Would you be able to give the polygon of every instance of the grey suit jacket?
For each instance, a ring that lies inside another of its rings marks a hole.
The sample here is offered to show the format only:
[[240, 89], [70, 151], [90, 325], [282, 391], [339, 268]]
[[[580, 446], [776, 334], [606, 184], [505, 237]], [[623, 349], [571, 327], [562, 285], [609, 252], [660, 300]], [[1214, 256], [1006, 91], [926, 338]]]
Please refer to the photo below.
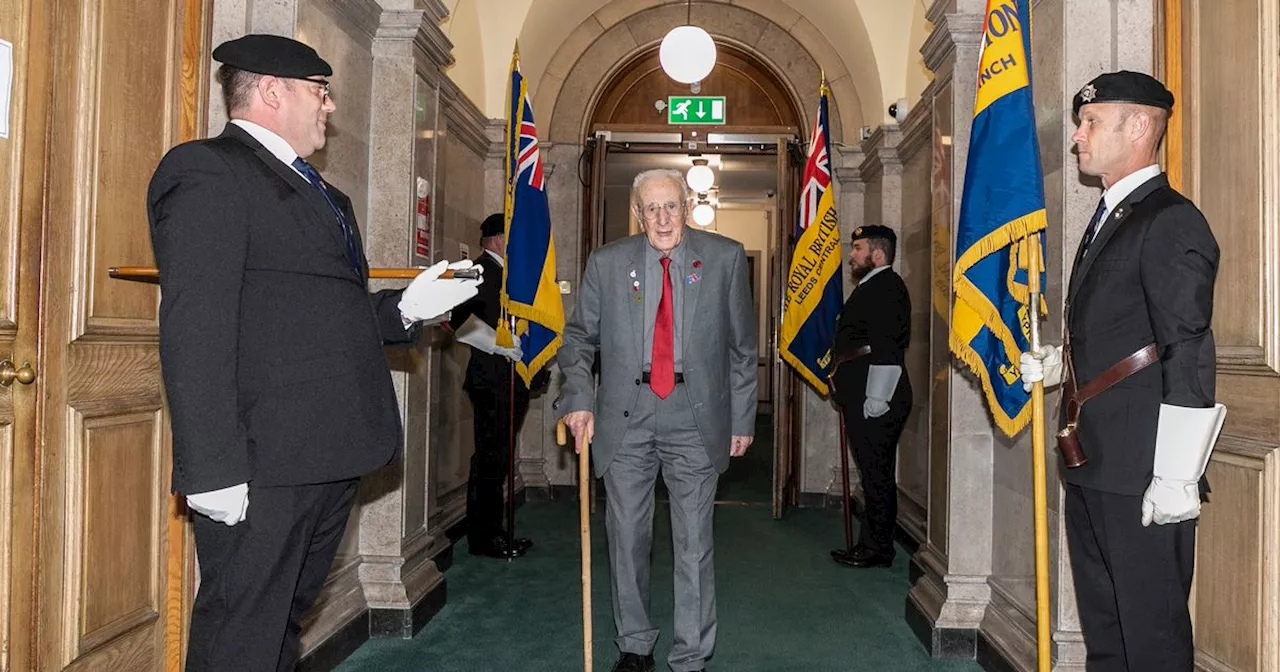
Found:
[[[683, 371], [686, 391], [705, 447], [715, 467], [722, 472], [728, 468], [732, 435], [753, 436], [757, 397], [757, 352], [756, 324], [743, 245], [729, 238], [686, 228], [681, 245], [685, 247], [687, 277], [672, 280], [685, 283], [681, 318]], [[563, 392], [557, 408], [560, 415], [585, 410], [595, 413], [595, 434], [592, 447], [597, 475], [603, 475], [620, 445], [641, 388], [645, 323], [643, 298], [633, 287], [634, 280], [645, 288], [644, 257], [647, 240], [642, 233], [606, 245], [591, 253], [572, 317], [566, 325], [556, 360], [564, 376]], [[597, 353], [600, 357], [599, 384], [594, 379], [593, 366]]]

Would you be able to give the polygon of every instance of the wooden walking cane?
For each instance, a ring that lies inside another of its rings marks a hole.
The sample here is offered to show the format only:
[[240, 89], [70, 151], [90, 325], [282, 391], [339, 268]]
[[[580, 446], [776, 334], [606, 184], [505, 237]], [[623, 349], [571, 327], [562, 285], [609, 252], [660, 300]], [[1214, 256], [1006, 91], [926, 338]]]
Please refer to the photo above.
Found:
[[[1051, 663], [1050, 610], [1046, 475], [1045, 421], [1044, 412], [1044, 381], [1037, 381], [1032, 387], [1033, 493], [1037, 619], [1037, 648], [1038, 672], [1050, 672]], [[1040, 238], [1038, 233], [1027, 238], [1030, 335], [1030, 345], [1032, 352], [1037, 352], [1040, 346], [1039, 319], [1039, 310], [1041, 299], [1040, 276]]]
[[[580, 527], [582, 608], [584, 672], [593, 672], [592, 640], [591, 571], [590, 515], [590, 481], [589, 442], [583, 437], [575, 437], [579, 463], [579, 503]], [[562, 446], [567, 445], [566, 428], [564, 422], [559, 420], [556, 427], [557, 443]]]

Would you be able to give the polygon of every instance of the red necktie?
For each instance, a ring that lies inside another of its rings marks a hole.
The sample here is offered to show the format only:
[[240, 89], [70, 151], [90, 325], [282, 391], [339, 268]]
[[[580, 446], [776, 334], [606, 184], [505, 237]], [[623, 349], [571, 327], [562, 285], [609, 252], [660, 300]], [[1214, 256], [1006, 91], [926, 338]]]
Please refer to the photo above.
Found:
[[650, 387], [658, 397], [664, 399], [673, 391], [675, 383], [674, 362], [674, 337], [672, 288], [669, 271], [671, 258], [665, 257], [660, 260], [663, 268], [663, 286], [662, 295], [658, 305], [654, 326], [651, 364]]

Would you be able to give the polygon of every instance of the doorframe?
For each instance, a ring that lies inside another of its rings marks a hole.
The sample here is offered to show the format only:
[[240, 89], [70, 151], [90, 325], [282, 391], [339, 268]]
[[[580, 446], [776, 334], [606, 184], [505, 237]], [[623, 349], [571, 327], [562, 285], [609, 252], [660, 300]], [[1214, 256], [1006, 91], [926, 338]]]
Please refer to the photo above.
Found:
[[[603, 197], [597, 191], [596, 177], [604, 175], [610, 158], [617, 154], [715, 154], [777, 156], [779, 142], [802, 143], [803, 138], [799, 129], [790, 126], [766, 127], [723, 126], [710, 129], [693, 129], [663, 125], [594, 124], [583, 146], [593, 155], [591, 181], [583, 184], [579, 236], [582, 241], [578, 272], [584, 275], [588, 255], [601, 246], [596, 237], [603, 229]], [[781, 508], [796, 505], [803, 456], [800, 450], [803, 418], [803, 395], [798, 377], [790, 367], [781, 361], [777, 351], [778, 331], [781, 327], [780, 315], [769, 319], [766, 384], [770, 386], [770, 414], [773, 425], [773, 458], [771, 462], [771, 483], [777, 482], [780, 465], [781, 424], [786, 423], [790, 431], [789, 442], [794, 448], [790, 456], [790, 471], [784, 501], [778, 501], [779, 495], [775, 488], [773, 506], [774, 518], [781, 518]], [[792, 220], [772, 216], [770, 223], [770, 241], [775, 249], [780, 241], [785, 250], [770, 249], [769, 253], [780, 252], [784, 257], [782, 265], [772, 263], [772, 259], [761, 260], [769, 266], [765, 290], [769, 291], [777, 280], [777, 268], [789, 265], [793, 232], [785, 225]], [[769, 297], [756, 297], [756, 302], [765, 310], [773, 310], [775, 302]], [[789, 396], [789, 403], [782, 403], [779, 391]], [[600, 151], [605, 153], [598, 164], [593, 157]]]

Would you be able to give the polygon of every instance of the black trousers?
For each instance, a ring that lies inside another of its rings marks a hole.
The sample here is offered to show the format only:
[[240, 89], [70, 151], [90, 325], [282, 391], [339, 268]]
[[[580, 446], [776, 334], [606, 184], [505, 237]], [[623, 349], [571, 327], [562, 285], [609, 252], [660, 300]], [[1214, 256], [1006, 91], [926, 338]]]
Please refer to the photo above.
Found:
[[860, 528], [858, 544], [878, 554], [892, 555], [894, 551], [893, 540], [897, 510], [896, 463], [898, 441], [904, 429], [910, 406], [908, 393], [905, 404], [902, 399], [895, 398], [886, 414], [877, 418], [864, 418], [862, 399], [842, 407], [849, 447], [861, 478], [865, 505], [865, 519]]
[[250, 487], [247, 518], [231, 528], [197, 513], [193, 519], [201, 581], [193, 607], [186, 667], [186, 672], [292, 672], [297, 663], [301, 620], [322, 588], [344, 532], [356, 496], [358, 480], [348, 480], [334, 483], [287, 487]]
[[518, 435], [529, 406], [529, 392], [524, 386], [522, 380], [517, 379], [515, 385], [514, 429], [512, 421], [510, 384], [468, 386], [468, 392], [473, 408], [475, 450], [471, 458], [467, 500], [467, 522], [468, 538], [471, 543], [484, 543], [493, 537], [503, 535], [504, 498], [503, 494], [508, 472], [510, 446]]
[[1066, 488], [1065, 521], [1080, 618], [1087, 654], [1086, 669], [1090, 672], [1192, 672], [1194, 665], [1194, 644], [1188, 604], [1193, 575], [1196, 520], [1167, 525], [1141, 526], [1141, 496], [1112, 494], [1068, 484]]

